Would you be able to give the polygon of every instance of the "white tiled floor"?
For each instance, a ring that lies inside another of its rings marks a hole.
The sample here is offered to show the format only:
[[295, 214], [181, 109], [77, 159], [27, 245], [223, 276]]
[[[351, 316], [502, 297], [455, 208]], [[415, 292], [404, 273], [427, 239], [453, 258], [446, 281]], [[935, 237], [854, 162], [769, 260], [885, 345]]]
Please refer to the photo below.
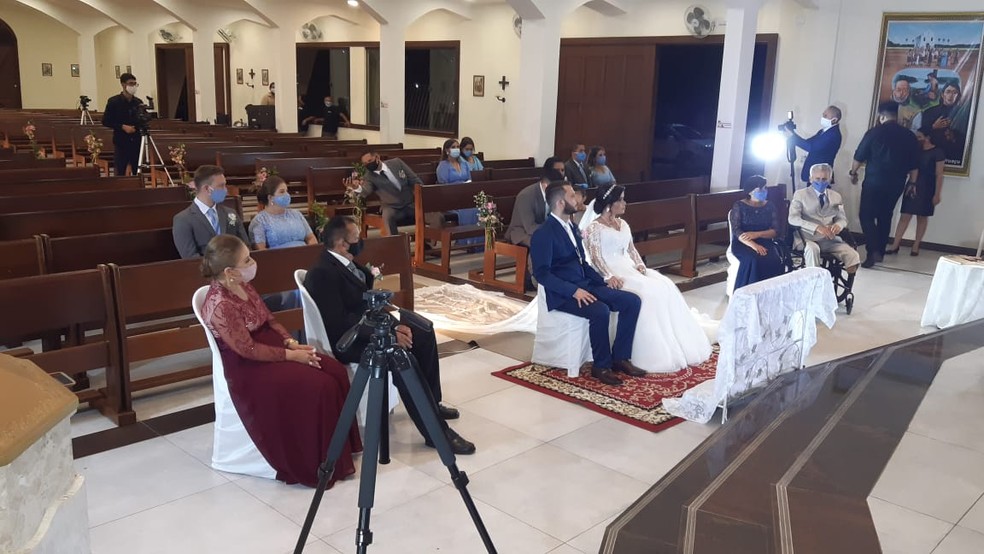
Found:
[[[686, 422], [658, 434], [649, 433], [572, 404], [534, 392], [491, 376], [491, 372], [520, 362], [479, 349], [442, 360], [444, 398], [463, 412], [452, 426], [478, 445], [477, 455], [459, 457], [458, 466], [470, 476], [469, 489], [501, 553], [596, 553], [607, 524], [717, 428]], [[161, 552], [204, 553], [223, 552], [277, 554], [291, 551], [311, 498], [311, 489], [213, 471], [209, 466], [212, 425], [207, 425], [78, 460], [75, 465], [87, 476], [93, 551], [98, 554]], [[978, 424], [984, 414], [984, 368], [972, 362], [975, 352], [945, 365], [869, 503], [886, 553], [946, 554], [984, 552], [984, 436]], [[484, 551], [450, 478], [432, 450], [425, 447], [401, 407], [392, 421], [391, 465], [380, 467], [372, 525], [375, 536], [371, 551], [379, 553], [476, 552]], [[834, 330], [822, 329], [810, 363], [837, 358], [929, 331], [918, 324], [936, 259], [927, 251], [920, 258], [890, 257], [889, 265], [859, 273], [854, 315], [840, 313]], [[326, 494], [306, 552], [321, 554], [354, 551], [358, 480], [342, 481]], [[141, 420], [210, 401], [210, 386], [205, 383], [135, 400]], [[689, 304], [719, 319], [726, 308], [723, 283], [685, 293]], [[77, 434], [110, 427], [100, 415], [85, 411], [72, 419]]]

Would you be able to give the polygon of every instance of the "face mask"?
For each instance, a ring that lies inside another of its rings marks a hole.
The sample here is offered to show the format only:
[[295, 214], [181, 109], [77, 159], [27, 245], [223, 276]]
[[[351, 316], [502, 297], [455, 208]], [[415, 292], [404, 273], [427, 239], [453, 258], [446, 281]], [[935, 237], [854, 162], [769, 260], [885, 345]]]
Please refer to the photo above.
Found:
[[825, 117], [821, 117], [820, 121], [820, 125], [824, 130], [828, 129], [833, 126], [833, 122], [832, 120]]
[[365, 165], [366, 169], [373, 172], [378, 171], [380, 168], [380, 164], [379, 160], [373, 160]]
[[364, 248], [364, 242], [361, 238], [358, 242], [354, 243], [350, 243], [348, 249], [349, 253], [353, 256], [358, 256]]
[[598, 165], [602, 165], [602, 166], [606, 165], [607, 160], [607, 156], [603, 155], [601, 155], [596, 157], [596, 164]]
[[755, 201], [762, 202], [766, 201], [768, 194], [766, 190], [762, 189], [757, 189], [751, 192], [751, 196]]
[[471, 150], [465, 150], [461, 153], [464, 158], [469, 159], [470, 159], [473, 153], [473, 151]]
[[129, 85], [125, 87], [126, 92], [132, 96], [135, 96], [138, 90], [138, 85]]
[[277, 195], [273, 197], [273, 203], [278, 206], [283, 208], [287, 208], [291, 202], [291, 197], [288, 193], [283, 195]]
[[250, 282], [255, 278], [257, 271], [257, 265], [255, 261], [248, 266], [237, 270], [240, 274], [242, 282], [246, 283]]
[[213, 188], [210, 194], [211, 200], [216, 204], [221, 204], [226, 198], [228, 192], [226, 188], [219, 189]]
[[457, 159], [460, 155], [460, 149], [456, 148], [450, 148], [449, 153], [450, 157], [453, 158]]
[[575, 160], [582, 163], [586, 160], [587, 156], [588, 155], [584, 152], [576, 152], [575, 155]]
[[325, 107], [330, 107], [334, 104], [331, 102], [326, 102], [324, 103]]
[[822, 181], [813, 181], [811, 184], [817, 192], [822, 193], [829, 187], [829, 183]]

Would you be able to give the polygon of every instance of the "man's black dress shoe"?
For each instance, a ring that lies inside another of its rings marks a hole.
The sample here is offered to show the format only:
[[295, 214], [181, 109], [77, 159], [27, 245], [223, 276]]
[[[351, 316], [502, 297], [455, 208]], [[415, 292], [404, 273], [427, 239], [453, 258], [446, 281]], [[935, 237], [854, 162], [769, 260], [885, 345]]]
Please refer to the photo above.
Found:
[[442, 404], [437, 404], [437, 413], [440, 418], [444, 420], [448, 420], [457, 419], [460, 417], [460, 413], [457, 409], [446, 406]]
[[[475, 454], [476, 448], [474, 444], [464, 439], [453, 430], [448, 427], [445, 431], [446, 436], [453, 452], [457, 455], [466, 455]], [[430, 439], [425, 439], [425, 445], [432, 448], [436, 447]]]
[[635, 366], [629, 360], [614, 361], [612, 370], [618, 372], [623, 372], [633, 377], [642, 377], [647, 375], [647, 372]]
[[875, 264], [875, 260], [873, 256], [872, 255], [868, 255], [864, 261], [862, 262], [861, 267], [867, 269], [872, 268]]
[[604, 384], [614, 386], [620, 386], [624, 383], [615, 376], [611, 370], [606, 369], [600, 370], [596, 369], [592, 369], [591, 373], [592, 377], [596, 378]]

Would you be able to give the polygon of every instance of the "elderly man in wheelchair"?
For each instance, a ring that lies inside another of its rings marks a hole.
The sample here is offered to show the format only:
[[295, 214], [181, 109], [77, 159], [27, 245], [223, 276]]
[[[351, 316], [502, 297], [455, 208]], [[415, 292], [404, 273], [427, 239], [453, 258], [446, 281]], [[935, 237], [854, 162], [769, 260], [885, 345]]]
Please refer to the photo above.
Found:
[[828, 269], [832, 275], [839, 302], [845, 302], [848, 314], [852, 310], [854, 297], [852, 291], [855, 273], [860, 265], [860, 258], [850, 233], [845, 233], [848, 224], [841, 195], [829, 188], [832, 175], [832, 167], [825, 163], [813, 165], [810, 169], [810, 186], [795, 192], [790, 203], [788, 220], [793, 236], [793, 253], [801, 255], [802, 265], [808, 267], [819, 266]]

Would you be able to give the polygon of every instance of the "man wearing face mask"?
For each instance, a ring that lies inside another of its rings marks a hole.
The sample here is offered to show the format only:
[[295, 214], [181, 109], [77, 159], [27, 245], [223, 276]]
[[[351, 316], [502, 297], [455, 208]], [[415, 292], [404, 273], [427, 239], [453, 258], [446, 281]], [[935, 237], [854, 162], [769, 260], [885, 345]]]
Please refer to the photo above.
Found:
[[579, 187], [587, 187], [588, 183], [588, 171], [585, 165], [587, 158], [587, 152], [584, 144], [575, 144], [572, 150], [571, 159], [566, 162], [564, 168], [564, 173], [569, 181], [575, 186], [575, 191]]
[[920, 146], [914, 134], [898, 122], [898, 104], [892, 100], [879, 105], [878, 112], [879, 124], [867, 131], [856, 149], [850, 174], [852, 184], [857, 185], [860, 166], [865, 165], [865, 175], [861, 193], [859, 217], [866, 243], [866, 257], [861, 267], [868, 268], [883, 260], [886, 244], [890, 234], [894, 209], [908, 182], [913, 184], [917, 181]]
[[[346, 364], [359, 362], [363, 352], [368, 345], [372, 329], [367, 326], [360, 327], [358, 337], [347, 351], [341, 352], [334, 349], [346, 331], [358, 323], [367, 309], [363, 294], [373, 288], [374, 277], [367, 268], [354, 261], [361, 248], [360, 229], [349, 216], [336, 216], [328, 222], [322, 232], [321, 239], [326, 248], [315, 266], [308, 271], [303, 285], [318, 306], [335, 358]], [[461, 415], [458, 410], [440, 404], [442, 396], [439, 361], [436, 338], [433, 331], [408, 323], [395, 326], [396, 342], [409, 352], [415, 361], [414, 367], [440, 421], [455, 454], [471, 454], [475, 452], [475, 445], [464, 439], [448, 426], [445, 420], [456, 419]], [[425, 439], [425, 444], [433, 446], [417, 410], [410, 402], [404, 402], [408, 415]], [[409, 398], [401, 381], [394, 380], [402, 398]]]
[[196, 196], [191, 205], [173, 217], [172, 233], [176, 249], [183, 259], [201, 257], [211, 239], [217, 235], [226, 234], [235, 235], [247, 245], [251, 244], [242, 221], [236, 211], [221, 204], [227, 196], [226, 180], [222, 168], [214, 165], [202, 165], [196, 171], [194, 177]]
[[832, 174], [832, 167], [826, 163], [812, 166], [809, 171], [810, 187], [796, 191], [791, 201], [788, 218], [789, 224], [801, 228], [803, 241], [797, 234], [794, 246], [804, 251], [804, 260], [808, 267], [820, 267], [822, 254], [832, 255], [842, 262], [847, 272], [853, 274], [860, 264], [860, 257], [857, 251], [843, 241], [838, 235], [848, 224], [841, 195], [837, 192], [829, 188]]
[[398, 225], [407, 225], [415, 222], [414, 200], [414, 186], [423, 182], [402, 160], [395, 158], [383, 162], [377, 153], [371, 150], [363, 154], [360, 160], [367, 170], [363, 178], [354, 180], [349, 187], [365, 198], [375, 192], [380, 197], [382, 216], [389, 236], [398, 234]]
[[112, 97], [107, 101], [102, 120], [104, 126], [113, 129], [114, 159], [115, 175], [120, 176], [125, 175], [129, 165], [133, 174], [137, 174], [141, 139], [137, 125], [137, 114], [142, 101], [136, 97], [138, 90], [138, 84], [135, 76], [129, 73], [125, 73], [120, 76], [120, 81], [123, 89], [120, 94]]
[[804, 138], [788, 127], [783, 128], [787, 138], [792, 140], [796, 147], [809, 152], [802, 168], [801, 177], [804, 183], [810, 183], [810, 169], [817, 164], [826, 164], [833, 168], [835, 158], [840, 148], [842, 141], [842, 137], [839, 125], [841, 118], [841, 110], [835, 106], [829, 106], [823, 112], [820, 121], [820, 130], [810, 138]]
[[322, 126], [322, 138], [338, 139], [338, 129], [341, 123], [348, 127], [350, 122], [347, 116], [333, 100], [331, 96], [324, 97], [324, 107], [322, 117], [315, 120], [315, 123], [320, 123]]
[[[547, 205], [546, 190], [553, 183], [565, 183], [564, 163], [559, 157], [549, 157], [543, 165], [541, 179], [523, 189], [517, 196], [505, 235], [505, 240], [512, 244], [525, 246], [529, 248], [532, 235], [545, 221], [550, 212]], [[532, 272], [526, 272], [524, 285], [526, 290], [536, 290], [532, 276]], [[527, 267], [532, 267], [531, 262]]]

